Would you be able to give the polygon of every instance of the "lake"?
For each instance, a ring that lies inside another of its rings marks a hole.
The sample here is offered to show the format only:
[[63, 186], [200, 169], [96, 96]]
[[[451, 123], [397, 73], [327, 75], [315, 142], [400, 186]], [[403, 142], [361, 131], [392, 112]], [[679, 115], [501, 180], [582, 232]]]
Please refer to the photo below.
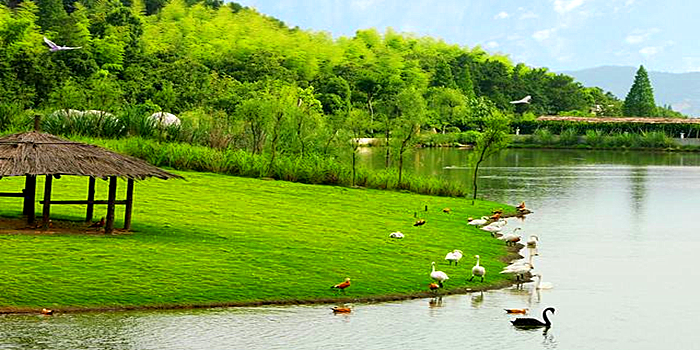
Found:
[[[0, 315], [0, 349], [400, 349], [436, 349], [457, 348], [480, 349], [696, 349], [700, 336], [696, 330], [700, 305], [694, 301], [698, 287], [696, 245], [700, 239], [695, 224], [700, 195], [700, 153], [677, 153], [511, 149], [487, 161], [480, 173], [480, 197], [515, 204], [523, 200], [534, 213], [522, 221], [510, 219], [506, 231], [520, 226], [524, 237], [534, 234], [540, 237], [539, 255], [535, 259], [535, 267], [554, 288], [535, 292], [531, 283], [502, 290], [444, 297], [440, 300], [422, 299], [374, 304], [356, 304], [352, 314], [333, 315], [328, 305], [71, 314], [44, 317], [36, 315]], [[408, 171], [470, 183], [469, 151], [446, 148], [417, 150], [408, 158]], [[556, 307], [550, 330], [520, 330], [512, 327], [503, 308], [530, 308], [530, 317], [541, 318], [542, 309]], [[382, 150], [369, 148], [360, 157], [365, 165], [383, 167]]]

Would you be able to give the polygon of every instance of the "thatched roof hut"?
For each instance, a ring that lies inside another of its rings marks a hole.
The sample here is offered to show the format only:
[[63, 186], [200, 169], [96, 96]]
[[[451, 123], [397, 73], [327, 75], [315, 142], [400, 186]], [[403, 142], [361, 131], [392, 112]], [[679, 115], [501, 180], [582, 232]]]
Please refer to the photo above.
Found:
[[[126, 204], [125, 225], [126, 230], [130, 227], [133, 186], [133, 181], [153, 177], [164, 179], [179, 178], [183, 177], [168, 172], [151, 165], [142, 160], [110, 151], [97, 146], [66, 140], [49, 134], [33, 131], [0, 137], [0, 178], [7, 176], [26, 176], [25, 189], [20, 193], [0, 193], [0, 197], [24, 197], [24, 211], [30, 223], [34, 221], [34, 208], [36, 176], [46, 175], [45, 191], [43, 205], [44, 226], [47, 227], [50, 204], [88, 204], [87, 221], [92, 219], [92, 205], [97, 204], [107, 204], [108, 208], [105, 232], [111, 232], [114, 219], [114, 205]], [[59, 178], [64, 175], [90, 176], [88, 200], [54, 201], [50, 199], [52, 178]], [[110, 179], [109, 194], [108, 200], [94, 200], [94, 190], [95, 178]], [[116, 201], [116, 177], [126, 178], [128, 182], [127, 199], [123, 201]]]
[[70, 175], [89, 176], [99, 178], [106, 178], [113, 176], [140, 180], [149, 177], [156, 177], [161, 179], [182, 178], [180, 176], [170, 173], [151, 165], [140, 159], [113, 152], [97, 146], [66, 140], [50, 134], [35, 132], [27, 132], [0, 137], [0, 177], [8, 176], [45, 175]]

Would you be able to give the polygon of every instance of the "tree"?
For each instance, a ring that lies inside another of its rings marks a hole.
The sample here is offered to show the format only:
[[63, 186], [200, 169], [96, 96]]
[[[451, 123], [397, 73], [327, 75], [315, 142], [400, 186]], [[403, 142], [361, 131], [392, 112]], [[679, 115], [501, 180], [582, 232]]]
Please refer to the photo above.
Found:
[[436, 87], [429, 90], [429, 104], [431, 109], [436, 112], [432, 114], [438, 119], [432, 121], [432, 126], [439, 127], [444, 135], [448, 126], [464, 126], [465, 106], [465, 97], [459, 90], [442, 87]]
[[261, 154], [266, 140], [268, 125], [272, 117], [271, 113], [272, 110], [266, 100], [262, 98], [252, 98], [244, 101], [237, 111], [238, 116], [245, 124], [245, 128], [248, 144], [252, 153], [255, 154]]
[[366, 110], [362, 109], [352, 109], [349, 113], [348, 117], [346, 120], [346, 130], [348, 131], [349, 141], [348, 143], [352, 150], [352, 186], [355, 186], [356, 180], [356, 161], [357, 151], [360, 146], [360, 139], [365, 136], [370, 127], [371, 122], [370, 117]]
[[313, 88], [312, 86], [305, 89], [297, 88], [296, 110], [291, 114], [291, 118], [294, 125], [294, 132], [296, 140], [299, 144], [299, 153], [302, 157], [305, 155], [307, 146], [307, 141], [310, 137], [312, 132], [321, 125], [320, 115], [322, 115], [322, 107], [320, 102], [315, 98]]
[[499, 152], [507, 146], [509, 141], [508, 137], [508, 133], [510, 129], [509, 124], [509, 119], [496, 109], [488, 105], [484, 105], [485, 110], [483, 114], [488, 115], [483, 121], [484, 129], [478, 137], [473, 151], [471, 155], [474, 164], [473, 183], [473, 197], [472, 206], [477, 196], [477, 184], [479, 167], [482, 162], [491, 156]]
[[399, 189], [402, 185], [402, 180], [403, 158], [406, 151], [414, 144], [416, 140], [415, 136], [419, 133], [421, 126], [424, 122], [426, 111], [426, 104], [422, 94], [413, 88], [409, 88], [404, 90], [397, 95], [397, 103], [400, 115], [395, 131], [398, 144], [398, 154], [399, 160], [398, 165], [399, 169], [398, 182]]
[[656, 107], [653, 94], [653, 89], [649, 80], [647, 72], [641, 64], [637, 72], [632, 86], [625, 99], [623, 107], [623, 113], [625, 116], [636, 117], [654, 117], [656, 114]]

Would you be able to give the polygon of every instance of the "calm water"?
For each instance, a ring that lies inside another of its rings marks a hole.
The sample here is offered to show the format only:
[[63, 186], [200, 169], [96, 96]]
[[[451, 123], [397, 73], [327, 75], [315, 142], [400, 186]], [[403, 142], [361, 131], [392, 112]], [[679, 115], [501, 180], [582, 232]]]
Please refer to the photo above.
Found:
[[[485, 349], [696, 349], [700, 347], [700, 336], [696, 322], [700, 320], [700, 304], [696, 300], [698, 287], [697, 258], [700, 185], [700, 154], [682, 154], [524, 150], [510, 150], [487, 164], [482, 171], [481, 194], [490, 199], [515, 203], [523, 200], [536, 212], [522, 222], [510, 222], [509, 227], [522, 226], [524, 235], [537, 234], [540, 238], [540, 254], [535, 264], [543, 279], [554, 284], [554, 289], [531, 293], [532, 286], [527, 284], [522, 288], [444, 297], [439, 305], [431, 306], [428, 299], [376, 304], [356, 304], [352, 315], [333, 315], [327, 306], [275, 307], [59, 315], [51, 317], [29, 316], [0, 316], [0, 349], [400, 349], [439, 349], [454, 348]], [[450, 149], [420, 150], [412, 156], [411, 171], [468, 182], [467, 151]], [[557, 308], [552, 327], [546, 334], [542, 330], [524, 331], [512, 328], [502, 308], [529, 307], [536, 318], [548, 305]], [[370, 152], [363, 155], [366, 164], [383, 165], [381, 156]]]

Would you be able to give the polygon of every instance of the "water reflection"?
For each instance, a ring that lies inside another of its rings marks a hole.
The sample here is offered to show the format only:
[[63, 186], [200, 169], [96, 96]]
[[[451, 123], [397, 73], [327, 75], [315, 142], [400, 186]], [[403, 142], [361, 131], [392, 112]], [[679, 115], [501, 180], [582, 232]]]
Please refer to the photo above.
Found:
[[441, 296], [436, 296], [438, 297], [431, 298], [428, 302], [430, 308], [443, 307], [443, 297]]
[[474, 308], [479, 308], [483, 302], [484, 300], [484, 293], [485, 292], [481, 291], [480, 292], [474, 293], [471, 294], [471, 307]]

